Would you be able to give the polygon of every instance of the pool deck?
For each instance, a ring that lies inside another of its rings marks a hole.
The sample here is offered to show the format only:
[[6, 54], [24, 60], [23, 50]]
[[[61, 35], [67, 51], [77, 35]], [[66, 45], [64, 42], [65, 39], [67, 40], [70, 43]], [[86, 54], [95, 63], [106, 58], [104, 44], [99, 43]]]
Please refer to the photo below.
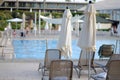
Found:
[[[42, 62], [42, 60], [38, 61], [39, 60], [31, 60], [33, 61], [29, 60], [0, 60], [0, 80], [41, 80], [42, 75], [41, 71], [37, 71], [40, 61]], [[78, 78], [76, 73], [74, 69], [73, 70], [73, 79], [71, 80], [88, 80], [88, 70], [84, 69], [86, 70], [82, 70], [81, 75], [81, 76], [82, 77]], [[98, 72], [102, 71], [101, 69], [97, 69]], [[91, 71], [92, 74], [95, 74], [93, 73], [95, 72]], [[92, 80], [94, 79], [89, 79]]]
[[[16, 60], [12, 59], [12, 57], [13, 55], [6, 56], [4, 55], [3, 57], [2, 51], [2, 47], [0, 47], [0, 80], [41, 80], [41, 76], [42, 77], [41, 71], [37, 71], [40, 61], [43, 61], [41, 60]], [[32, 37], [27, 37], [23, 38], [19, 37], [20, 38], [13, 38], [16, 39], [27, 39], [31, 40], [36, 39], [58, 39], [58, 36], [57, 35], [51, 36], [47, 35], [45, 36], [35, 36], [34, 38]], [[74, 69], [73, 72], [73, 80], [88, 80], [88, 70], [82, 70], [81, 75], [81, 76], [82, 77], [78, 78], [76, 73]], [[12, 48], [11, 44], [8, 42], [9, 46], [8, 44], [5, 48]], [[103, 36], [99, 36], [100, 39], [103, 39]], [[74, 37], [74, 39], [76, 39], [79, 37]], [[10, 52], [8, 51], [7, 53], [9, 54]], [[102, 70], [98, 70], [99, 72]], [[0, 39], [1, 41], [1, 37]], [[91, 78], [90, 80], [92, 80]]]
[[[0, 51], [0, 80], [41, 80], [42, 76], [42, 75], [41, 71], [37, 71], [40, 61], [43, 61], [41, 60], [18, 60], [12, 59], [11, 54], [9, 55], [10, 52], [7, 50], [7, 56], [2, 54], [2, 48], [4, 47], [0, 47], [1, 51], [0, 49], [1, 53]], [[87, 74], [85, 74], [84, 71], [80, 79], [83, 80], [88, 80], [87, 78]], [[73, 73], [73, 80], [79, 80], [79, 77], [78, 79], [77, 75], [75, 71]], [[5, 48], [11, 48], [12, 46], [11, 47], [10, 42], [8, 42], [9, 46], [8, 44]], [[30, 38], [29, 36], [29, 39], [39, 39], [37, 38]], [[15, 38], [18, 39], [22, 39], [24, 38]], [[28, 39], [27, 37], [25, 38], [24, 39]], [[40, 38], [43, 39], [45, 38]], [[52, 38], [53, 40], [53, 37]]]

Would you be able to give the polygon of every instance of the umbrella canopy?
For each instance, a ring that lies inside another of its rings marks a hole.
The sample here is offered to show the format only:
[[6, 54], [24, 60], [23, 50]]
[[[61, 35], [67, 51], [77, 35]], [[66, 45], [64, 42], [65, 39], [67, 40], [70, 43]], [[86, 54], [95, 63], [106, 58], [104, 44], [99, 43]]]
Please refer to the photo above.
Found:
[[10, 22], [9, 21], [7, 28], [6, 27], [7, 31], [6, 29], [7, 33], [7, 36], [10, 37], [12, 32], [12, 27]]
[[[52, 23], [49, 23], [49, 28], [51, 31], [52, 27]], [[50, 14], [49, 17], [52, 18], [52, 14]]]
[[[86, 55], [87, 54], [89, 55], [87, 57], [90, 59], [90, 53], [94, 52], [95, 50], [96, 35], [96, 11], [93, 4], [88, 4], [88, 6], [86, 8], [85, 13], [84, 11], [85, 16], [83, 26], [85, 27], [82, 27], [78, 42], [78, 46], [81, 48], [82, 52], [81, 54], [85, 55], [84, 54]], [[90, 73], [90, 60], [89, 61], [89, 71]], [[90, 78], [90, 74], [89, 73], [89, 78]], [[87, 62], [86, 64], [88, 64]]]
[[23, 20], [19, 18], [15, 18], [7, 20], [9, 22], [22, 22]]
[[46, 21], [45, 30], [49, 30], [48, 22], [47, 23]]
[[16, 30], [17, 28], [17, 22], [22, 22], [23, 20], [19, 18], [15, 18], [7, 20], [9, 22], [16, 22]]
[[78, 42], [78, 46], [83, 49], [92, 50], [94, 51], [95, 49], [96, 33], [96, 17], [95, 13], [96, 13], [94, 6], [91, 4], [89, 4], [85, 11], [85, 17], [83, 25], [85, 27], [82, 27], [80, 36]]
[[24, 12], [22, 15], [22, 28], [20, 29], [24, 29], [25, 27], [26, 18], [25, 20], [26, 16]]
[[[101, 1], [94, 4], [94, 5], [97, 11], [98, 10], [104, 10], [115, 9], [119, 9], [120, 8], [119, 3], [120, 5], [120, 0], [103, 0]], [[106, 3], [107, 3], [107, 4], [106, 5]], [[111, 5], [112, 5], [112, 6], [111, 7]], [[102, 6], [102, 7], [101, 8], [101, 6]]]
[[13, 29], [11, 27], [11, 23], [9, 21], [7, 28], [8, 29]]
[[61, 29], [61, 30], [58, 42], [57, 46], [59, 50], [60, 49], [62, 53], [62, 55], [66, 58], [70, 58], [71, 56], [72, 51], [71, 42], [71, 29], [72, 31], [71, 26], [71, 19], [72, 15], [70, 11], [70, 9], [66, 9], [64, 12], [62, 20]]
[[97, 29], [101, 29], [102, 25], [101, 27], [101, 23], [97, 23], [96, 26], [97, 24]]

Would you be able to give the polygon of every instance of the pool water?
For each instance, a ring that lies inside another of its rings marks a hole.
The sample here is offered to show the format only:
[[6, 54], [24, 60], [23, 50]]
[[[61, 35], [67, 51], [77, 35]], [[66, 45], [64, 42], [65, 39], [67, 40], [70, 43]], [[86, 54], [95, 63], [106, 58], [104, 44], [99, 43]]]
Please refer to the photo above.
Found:
[[[17, 59], [43, 59], [45, 55], [46, 47], [46, 40], [13, 40], [13, 42], [15, 57]], [[77, 46], [77, 40], [73, 40], [72, 43], [72, 59], [78, 59], [80, 54], [81, 49]], [[98, 52], [99, 47], [103, 44], [114, 44], [114, 46], [116, 42], [113, 40], [100, 40], [96, 41], [96, 50], [95, 59], [98, 59], [99, 57], [97, 52]], [[57, 40], [49, 40], [48, 39], [47, 44], [48, 49], [56, 49], [57, 45]]]

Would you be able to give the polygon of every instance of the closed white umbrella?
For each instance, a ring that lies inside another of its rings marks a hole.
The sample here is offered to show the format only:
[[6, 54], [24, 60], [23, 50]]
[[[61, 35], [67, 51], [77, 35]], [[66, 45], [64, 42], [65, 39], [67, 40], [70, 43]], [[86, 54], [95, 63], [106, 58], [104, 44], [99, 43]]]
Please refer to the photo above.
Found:
[[70, 9], [66, 9], [64, 12], [62, 20], [61, 29], [59, 38], [57, 46], [59, 50], [60, 49], [62, 53], [62, 55], [66, 58], [70, 58], [72, 53], [71, 40], [71, 19], [72, 15], [70, 11]]
[[49, 30], [48, 22], [46, 22], [45, 26], [45, 30]]
[[34, 28], [35, 35], [36, 37], [37, 25], [37, 13], [35, 11], [35, 17]]
[[97, 29], [101, 29], [101, 23], [97, 23]]
[[81, 54], [88, 54], [89, 62], [89, 68], [88, 73], [89, 71], [88, 75], [88, 79], [90, 79], [90, 58], [91, 52], [92, 54], [95, 50], [96, 35], [96, 11], [93, 4], [88, 4], [88, 5], [84, 13], [85, 15], [83, 26], [81, 30], [81, 31], [78, 42], [78, 46], [81, 48], [82, 52]]
[[25, 28], [25, 24], [26, 20], [25, 21], [26, 16], [24, 12], [22, 15], [22, 20], [23, 18], [22, 24], [23, 24], [21, 29], [24, 29]]
[[12, 31], [11, 23], [9, 21], [7, 28], [7, 34], [10, 38]]
[[38, 24], [39, 35], [41, 32], [41, 17], [40, 19], [41, 10], [39, 10], [39, 26]]
[[61, 25], [59, 25], [58, 30], [59, 31], [61, 31]]
[[[52, 27], [52, 23], [49, 23], [49, 28], [51, 31]], [[52, 18], [52, 14], [50, 14], [49, 17]]]
[[10, 29], [12, 29], [11, 24], [9, 21], [7, 28]]

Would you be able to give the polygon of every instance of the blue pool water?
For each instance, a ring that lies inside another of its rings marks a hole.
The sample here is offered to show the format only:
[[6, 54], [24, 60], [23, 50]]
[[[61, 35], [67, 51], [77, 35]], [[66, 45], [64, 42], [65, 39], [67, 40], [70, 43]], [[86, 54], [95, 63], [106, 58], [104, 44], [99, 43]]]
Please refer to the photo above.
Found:
[[[31, 59], [29, 58], [34, 59], [43, 59], [45, 54], [46, 46], [46, 40], [13, 40], [13, 44], [14, 48], [15, 56], [16, 59]], [[80, 50], [81, 50], [77, 45], [77, 40], [73, 40], [72, 43], [72, 59], [78, 59], [80, 54]], [[113, 40], [99, 40], [97, 41], [96, 42], [96, 51], [95, 58], [98, 59], [99, 57], [97, 52], [98, 52], [99, 47], [103, 44], [113, 44], [117, 43]], [[57, 40], [48, 40], [47, 42], [49, 50], [50, 49], [52, 49], [57, 47]]]

